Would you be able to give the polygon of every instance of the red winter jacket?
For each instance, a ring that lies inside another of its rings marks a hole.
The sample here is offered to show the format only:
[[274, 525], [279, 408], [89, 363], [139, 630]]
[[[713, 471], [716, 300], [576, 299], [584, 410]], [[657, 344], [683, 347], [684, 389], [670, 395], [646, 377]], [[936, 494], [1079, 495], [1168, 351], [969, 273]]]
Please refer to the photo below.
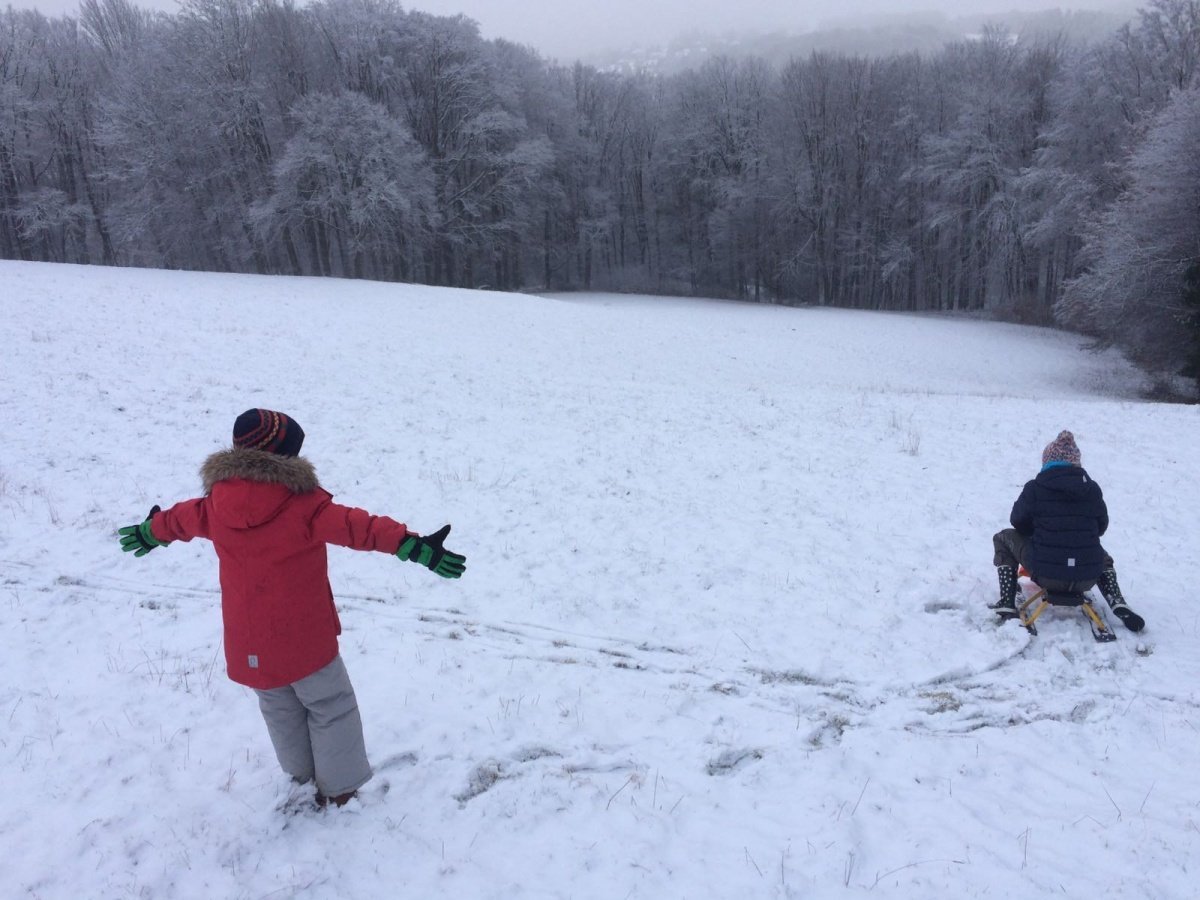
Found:
[[397, 521], [333, 503], [331, 495], [319, 486], [315, 471], [307, 460], [257, 450], [235, 449], [213, 454], [201, 469], [206, 496], [180, 503], [153, 516], [151, 530], [160, 541], [190, 540], [197, 537], [212, 540], [219, 560], [227, 673], [233, 681], [258, 689], [278, 688], [306, 677], [331, 662], [338, 653], [339, 620], [328, 578], [326, 543], [393, 554], [410, 531]]

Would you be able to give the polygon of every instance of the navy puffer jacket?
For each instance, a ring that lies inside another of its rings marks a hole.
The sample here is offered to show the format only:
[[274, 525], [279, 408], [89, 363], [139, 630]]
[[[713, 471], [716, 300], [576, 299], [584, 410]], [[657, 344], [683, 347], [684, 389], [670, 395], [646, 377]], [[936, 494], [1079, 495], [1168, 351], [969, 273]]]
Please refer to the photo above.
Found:
[[1101, 489], [1080, 466], [1062, 465], [1044, 469], [1025, 485], [1012, 510], [1010, 522], [1018, 532], [1032, 539], [1025, 564], [1036, 578], [1064, 581], [1096, 581], [1103, 570], [1105, 555], [1099, 540], [1108, 527], [1108, 513]]

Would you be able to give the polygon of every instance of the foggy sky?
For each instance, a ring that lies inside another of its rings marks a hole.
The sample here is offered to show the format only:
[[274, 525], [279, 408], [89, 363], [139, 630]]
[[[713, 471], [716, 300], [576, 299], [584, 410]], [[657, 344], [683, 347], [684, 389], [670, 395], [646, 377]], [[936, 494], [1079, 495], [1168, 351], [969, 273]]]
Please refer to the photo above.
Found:
[[[566, 62], [575, 56], [636, 45], [660, 44], [689, 31], [715, 32], [735, 31], [761, 33], [776, 29], [804, 33], [836, 17], [842, 22], [849, 17], [866, 19], [893, 18], [908, 13], [935, 11], [953, 15], [1062, 8], [1093, 9], [1128, 8], [1136, 0], [839, 0], [832, 4], [825, 0], [401, 0], [402, 6], [444, 16], [461, 13], [478, 22], [484, 38], [504, 38], [533, 47], [543, 55]], [[37, 8], [49, 16], [76, 12], [79, 0], [9, 0], [15, 8]], [[179, 0], [133, 0], [140, 6], [172, 12], [179, 8]]]

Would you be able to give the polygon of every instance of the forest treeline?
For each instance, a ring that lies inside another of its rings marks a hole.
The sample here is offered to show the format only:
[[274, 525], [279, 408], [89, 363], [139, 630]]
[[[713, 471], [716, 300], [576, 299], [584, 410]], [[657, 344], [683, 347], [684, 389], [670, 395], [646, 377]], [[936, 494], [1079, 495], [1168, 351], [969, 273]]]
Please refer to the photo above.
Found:
[[10, 7], [0, 15], [0, 258], [223, 271], [341, 276], [496, 289], [609, 289], [891, 310], [983, 310], [1020, 321], [1061, 323], [1121, 346], [1140, 362], [1162, 373], [1197, 372], [1200, 322], [1200, 0], [1154, 0], [1110, 37], [1083, 43], [1064, 35], [1023, 38], [996, 28], [933, 53], [873, 57], [814, 53], [776, 68], [756, 58], [720, 58], [671, 76], [606, 72], [547, 61], [526, 46], [482, 38], [471, 20], [407, 11], [391, 0], [187, 0], [175, 14], [150, 13], [125, 0], [83, 0], [77, 15], [54, 18]]

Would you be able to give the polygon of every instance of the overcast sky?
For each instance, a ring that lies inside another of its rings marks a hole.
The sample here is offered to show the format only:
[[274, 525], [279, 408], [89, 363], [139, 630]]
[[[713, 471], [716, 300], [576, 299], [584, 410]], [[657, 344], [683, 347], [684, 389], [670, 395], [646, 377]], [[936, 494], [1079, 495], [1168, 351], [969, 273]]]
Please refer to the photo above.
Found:
[[[566, 61], [572, 56], [634, 45], [663, 43], [684, 32], [695, 30], [719, 32], [730, 30], [760, 32], [775, 30], [809, 31], [832, 16], [874, 18], [926, 11], [938, 11], [956, 14], [1061, 8], [1100, 9], [1129, 6], [1137, 0], [836, 0], [832, 3], [827, 0], [410, 0], [400, 0], [405, 9], [419, 9], [439, 15], [465, 14], [479, 23], [484, 38], [501, 37], [532, 46], [544, 55]], [[6, 0], [18, 8], [36, 8], [50, 16], [78, 10], [78, 0]], [[179, 9], [178, 0], [134, 0], [139, 6], [170, 11]]]

